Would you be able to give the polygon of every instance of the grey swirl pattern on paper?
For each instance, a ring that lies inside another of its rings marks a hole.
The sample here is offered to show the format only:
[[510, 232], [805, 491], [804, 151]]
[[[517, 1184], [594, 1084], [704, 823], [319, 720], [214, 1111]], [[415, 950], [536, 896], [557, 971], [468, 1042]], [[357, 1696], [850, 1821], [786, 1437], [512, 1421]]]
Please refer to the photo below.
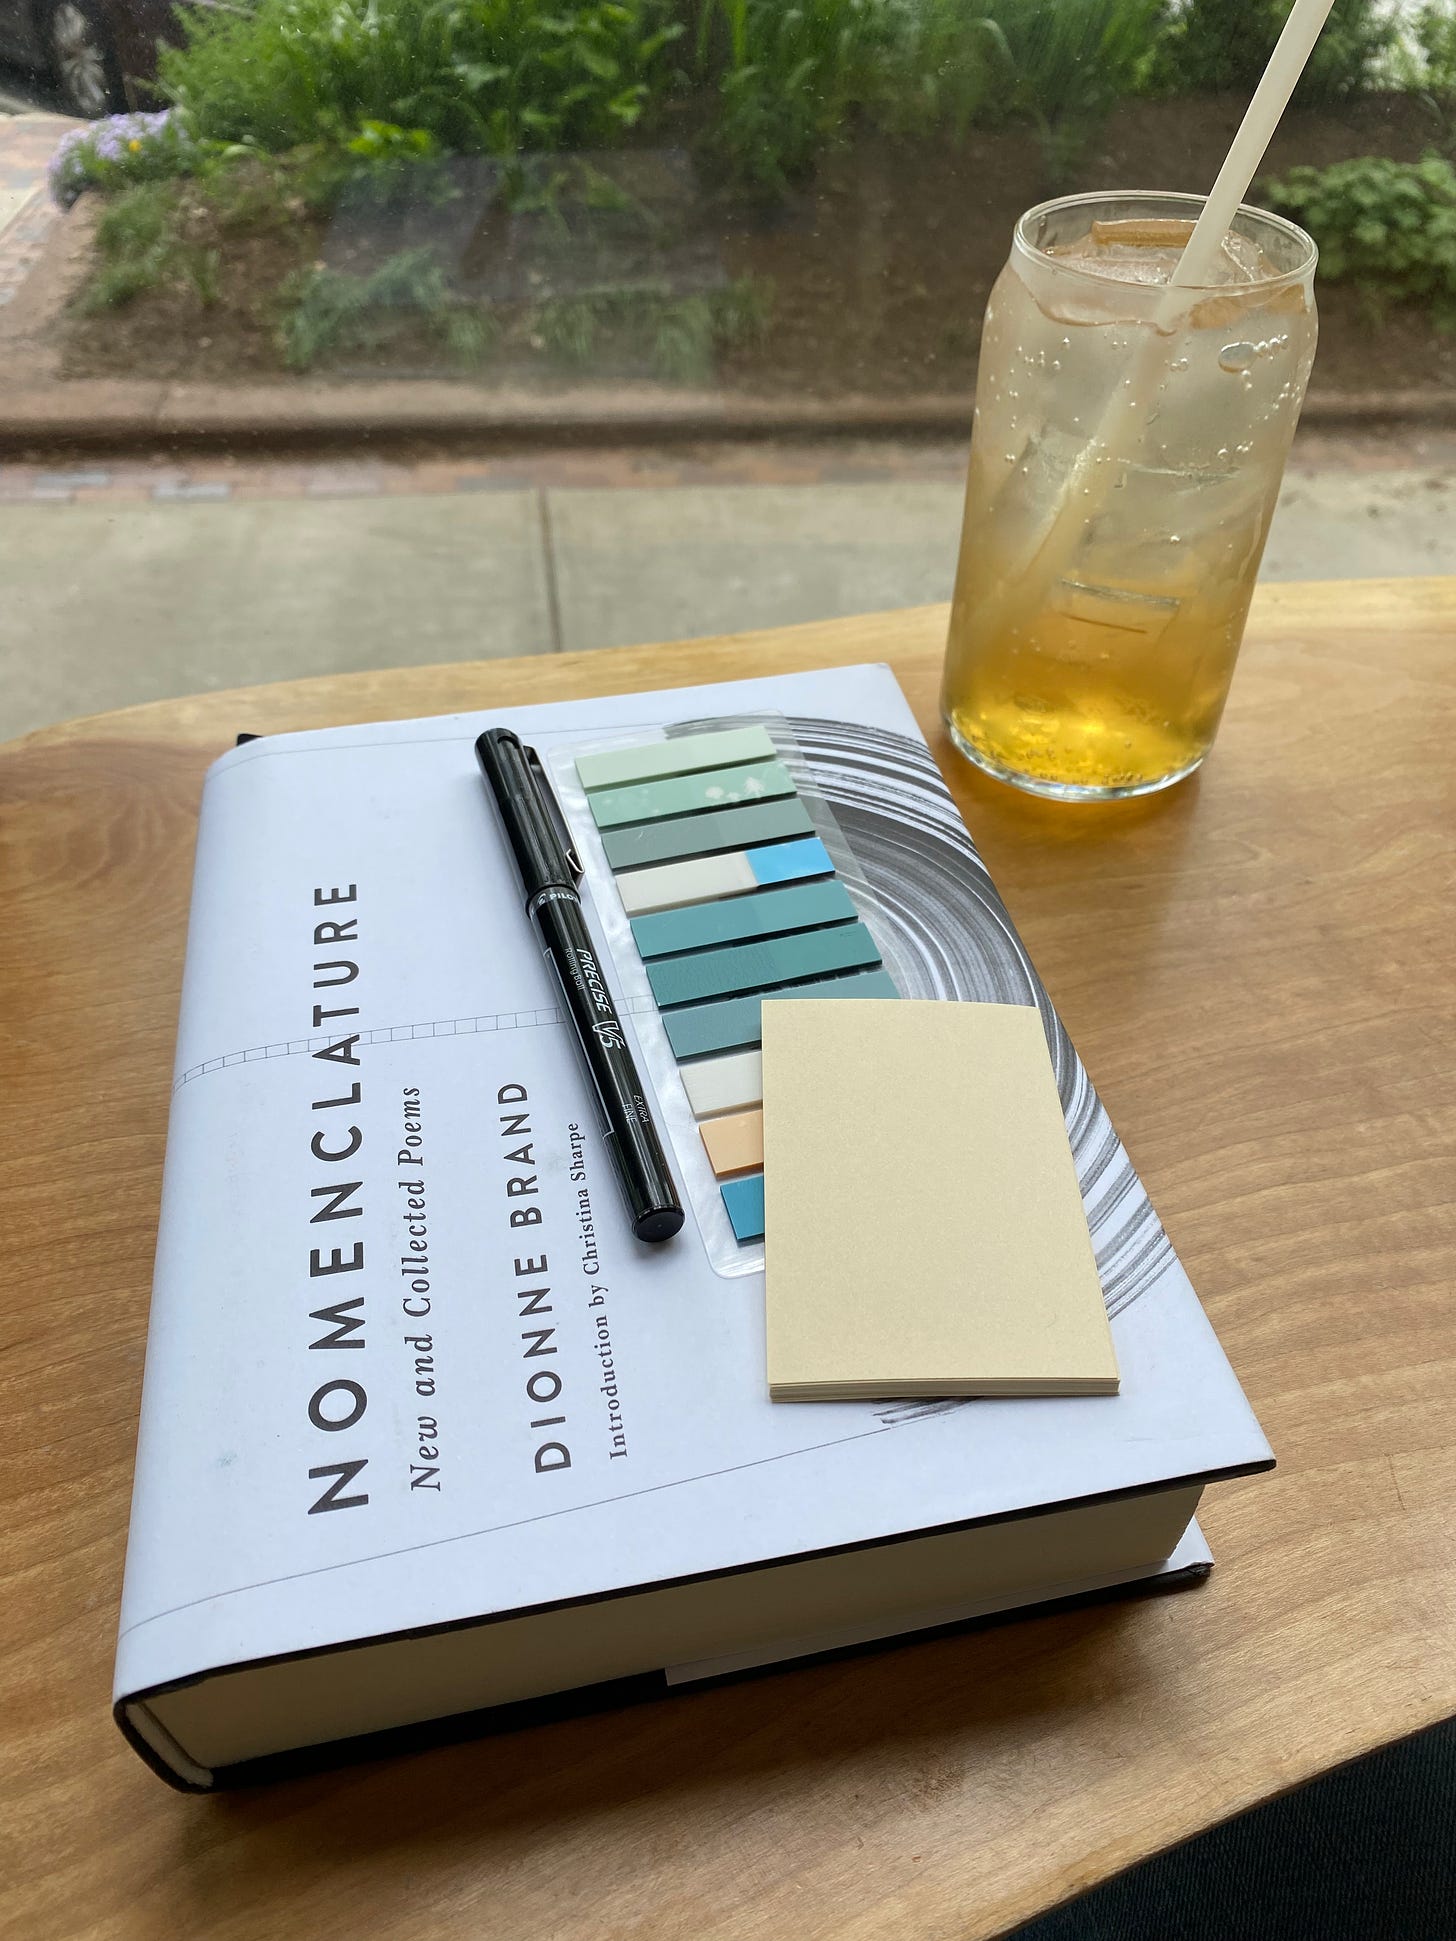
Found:
[[[829, 811], [822, 831], [904, 996], [1035, 1004], [1043, 1021], [1081, 1185], [1108, 1312], [1113, 1315], [1143, 1295], [1173, 1258], [1171, 1245], [1011, 921], [925, 743], [890, 730], [834, 720], [789, 717], [794, 744], [780, 754], [813, 808], [816, 795]], [[675, 724], [669, 734], [686, 734], [729, 725], [723, 719]], [[906, 1406], [922, 1414], [927, 1404]]]

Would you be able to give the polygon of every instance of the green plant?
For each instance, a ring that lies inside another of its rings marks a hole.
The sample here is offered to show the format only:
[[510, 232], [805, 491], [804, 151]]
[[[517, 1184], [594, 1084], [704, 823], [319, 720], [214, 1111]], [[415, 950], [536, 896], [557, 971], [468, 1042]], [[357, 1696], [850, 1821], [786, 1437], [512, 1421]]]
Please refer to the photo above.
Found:
[[[1290, 11], [1292, 0], [1185, 0], [1166, 25], [1150, 67], [1153, 86], [1169, 93], [1232, 91], [1247, 93], [1257, 84]], [[1397, 26], [1373, 0], [1336, 0], [1294, 95], [1296, 106], [1317, 106], [1356, 97], [1374, 87], [1397, 44]]]
[[1294, 217], [1310, 232], [1319, 247], [1321, 275], [1331, 282], [1350, 281], [1376, 304], [1410, 299], [1428, 304], [1442, 328], [1456, 328], [1456, 169], [1441, 156], [1429, 155], [1414, 165], [1368, 156], [1323, 168], [1301, 167], [1261, 186], [1268, 204]]
[[100, 262], [76, 302], [82, 315], [122, 306], [142, 292], [158, 286], [166, 276], [174, 247], [170, 224], [171, 196], [158, 184], [143, 184], [123, 191], [104, 208], [97, 225], [96, 240]]
[[218, 250], [191, 240], [183, 233], [178, 184], [167, 182], [143, 183], [119, 192], [106, 205], [97, 224], [96, 239], [99, 261], [77, 300], [76, 309], [84, 315], [121, 307], [143, 293], [170, 285], [189, 286], [205, 306], [218, 300], [221, 260]]
[[862, 119], [895, 133], [952, 132], [1012, 113], [1035, 119], [1052, 154], [1064, 162], [1136, 76], [1169, 0], [729, 0], [258, 0], [252, 9], [199, 9], [189, 13], [185, 46], [162, 53], [161, 83], [204, 156], [243, 147], [256, 154], [336, 153], [354, 168], [406, 169], [445, 153], [487, 153], [517, 166], [528, 155], [618, 144], [661, 109], [682, 83], [671, 53], [690, 5], [697, 17], [691, 77], [712, 103], [705, 145], [734, 184], [775, 195], [808, 172], [822, 150]]
[[991, 0], [990, 19], [1001, 62], [995, 95], [1004, 113], [1031, 119], [1039, 130], [1049, 175], [1055, 183], [1067, 177], [1117, 100], [1134, 90], [1166, 12], [1166, 0], [1063, 0], [1051, 6], [1044, 0]]
[[312, 264], [295, 272], [280, 286], [278, 337], [287, 365], [306, 370], [328, 353], [374, 347], [411, 315], [443, 330], [452, 306], [443, 273], [430, 250], [403, 251], [389, 258], [368, 275], [355, 275]]
[[695, 294], [664, 307], [657, 318], [652, 340], [651, 355], [654, 370], [668, 381], [682, 383], [703, 383], [711, 376], [718, 333], [716, 310], [711, 297]]
[[521, 152], [567, 146], [606, 146], [623, 139], [668, 85], [668, 51], [681, 26], [670, 18], [670, 0], [427, 0], [261, 0], [252, 10], [197, 9], [187, 14], [186, 45], [161, 54], [160, 84], [198, 138], [277, 152], [320, 142], [420, 152], [422, 140], [452, 151], [509, 157]]
[[1456, 94], [1456, 0], [1429, 0], [1415, 15], [1412, 31], [1422, 62], [1421, 84], [1436, 95]]
[[488, 313], [477, 307], [451, 305], [445, 312], [439, 324], [440, 334], [447, 353], [454, 362], [469, 366], [480, 365], [496, 345], [499, 335], [498, 326]]
[[759, 339], [766, 329], [771, 305], [768, 291], [753, 279], [743, 278], [719, 292], [684, 297], [664, 303], [656, 315], [650, 358], [655, 372], [670, 382], [703, 383], [711, 376], [715, 354], [722, 348]]
[[189, 254], [185, 264], [185, 271], [202, 305], [210, 308], [219, 301], [221, 290], [222, 253], [214, 247], [197, 249]]
[[744, 276], [736, 279], [715, 295], [715, 323], [720, 342], [726, 346], [759, 342], [767, 334], [772, 317], [775, 289], [769, 279]]
[[682, 296], [652, 287], [606, 290], [544, 300], [503, 316], [454, 294], [432, 252], [416, 249], [392, 256], [367, 275], [355, 275], [312, 264], [291, 274], [277, 294], [277, 341], [288, 366], [306, 370], [325, 358], [352, 351], [376, 349], [412, 325], [422, 327], [454, 360], [477, 365], [499, 347], [534, 353], [579, 369], [594, 363], [614, 344], [645, 355], [655, 373], [674, 381], [701, 381], [709, 375], [716, 350], [760, 335], [767, 321], [771, 293], [761, 284], [745, 278], [719, 291]]
[[595, 292], [548, 300], [530, 308], [520, 320], [519, 331], [529, 345], [570, 366], [585, 367], [598, 360], [613, 339], [636, 353], [645, 347], [653, 373], [673, 382], [704, 382], [711, 374], [714, 356], [720, 349], [759, 337], [767, 326], [772, 294], [762, 283], [745, 277], [716, 292], [680, 295], [648, 286]]
[[696, 64], [699, 78], [716, 86], [719, 95], [710, 144], [731, 176], [743, 184], [778, 193], [806, 172], [820, 150], [843, 131], [849, 114], [880, 93], [882, 68], [893, 59], [898, 31], [907, 10], [902, 0], [726, 0], [700, 0]]
[[1164, 0], [901, 0], [700, 0], [695, 73], [719, 93], [711, 144], [732, 179], [774, 194], [805, 173], [824, 148], [850, 131], [857, 116], [899, 134], [941, 127], [959, 138], [972, 123], [1022, 115], [1037, 122], [1050, 155], [1062, 170], [1119, 97], [1133, 89], [1167, 8]]
[[394, 123], [367, 118], [362, 121], [358, 133], [344, 145], [349, 153], [369, 162], [385, 163], [414, 162], [433, 159], [439, 152], [439, 144], [434, 135], [424, 128], [405, 129]]
[[995, 95], [1006, 46], [994, 18], [994, 0], [911, 0], [900, 8], [891, 53], [882, 70], [882, 88], [873, 106], [876, 119], [891, 132], [913, 134], [932, 128], [944, 129], [959, 141], [978, 120], [995, 118]]
[[187, 191], [191, 206], [207, 212], [218, 228], [228, 231], [257, 231], [290, 227], [308, 215], [326, 214], [333, 208], [343, 184], [358, 168], [337, 150], [299, 150], [286, 157], [274, 157], [243, 147], [204, 151]]

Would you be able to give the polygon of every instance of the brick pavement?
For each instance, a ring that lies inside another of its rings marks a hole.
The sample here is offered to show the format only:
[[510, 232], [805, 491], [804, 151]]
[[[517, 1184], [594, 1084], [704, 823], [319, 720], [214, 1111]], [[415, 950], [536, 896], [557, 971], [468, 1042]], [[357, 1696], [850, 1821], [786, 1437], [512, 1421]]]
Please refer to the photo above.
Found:
[[34, 265], [59, 214], [46, 191], [47, 166], [63, 134], [78, 124], [70, 118], [49, 114], [19, 114], [0, 118], [0, 307], [10, 302]]

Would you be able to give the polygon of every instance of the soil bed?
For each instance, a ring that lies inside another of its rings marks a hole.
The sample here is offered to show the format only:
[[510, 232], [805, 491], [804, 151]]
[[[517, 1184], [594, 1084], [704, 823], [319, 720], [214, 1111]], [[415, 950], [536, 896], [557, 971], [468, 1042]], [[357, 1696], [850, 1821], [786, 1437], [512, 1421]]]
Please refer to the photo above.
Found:
[[[1031, 131], [971, 135], [959, 149], [866, 136], [825, 160], [812, 184], [770, 213], [699, 199], [696, 242], [715, 256], [723, 276], [772, 290], [767, 328], [721, 347], [711, 376], [725, 391], [752, 396], [893, 398], [968, 390], [973, 381], [980, 317], [1019, 212], [1050, 193], [1040, 145]], [[194, 293], [147, 292], [120, 308], [89, 316], [67, 313], [60, 330], [58, 374], [223, 383], [277, 378], [285, 372], [276, 334], [277, 289], [289, 272], [319, 260], [340, 264], [326, 223], [302, 220], [287, 228], [221, 237], [217, 298], [205, 307]], [[1066, 187], [1201, 190], [1211, 181], [1245, 104], [1237, 97], [1128, 102], [1112, 118]], [[1314, 386], [1322, 396], [1456, 388], [1456, 336], [1437, 332], [1418, 309], [1393, 309], [1377, 319], [1358, 292], [1320, 285], [1321, 332]], [[426, 327], [406, 323], [385, 346], [319, 363], [317, 370], [334, 376], [453, 375], [559, 391], [566, 384], [652, 374], [628, 324], [595, 345], [589, 365], [567, 370], [548, 350], [502, 349], [465, 374]], [[1434, 145], [1442, 132], [1429, 107], [1413, 96], [1372, 97], [1342, 110], [1289, 114], [1266, 161], [1268, 173], [1375, 153], [1411, 161]]]

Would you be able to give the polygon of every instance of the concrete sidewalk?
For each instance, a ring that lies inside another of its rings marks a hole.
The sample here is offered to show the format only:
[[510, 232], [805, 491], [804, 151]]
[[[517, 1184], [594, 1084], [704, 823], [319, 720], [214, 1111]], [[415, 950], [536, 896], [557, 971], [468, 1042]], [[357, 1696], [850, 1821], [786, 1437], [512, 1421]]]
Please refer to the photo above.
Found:
[[[306, 488], [286, 493], [287, 467], [233, 467], [225, 478], [143, 468], [0, 472], [0, 550], [6, 587], [0, 630], [0, 739], [71, 716], [194, 691], [351, 669], [576, 650], [766, 626], [945, 599], [952, 585], [961, 503], [961, 453], [899, 449], [801, 482], [724, 483], [722, 463], [699, 466], [701, 483], [592, 485], [593, 465], [567, 455], [543, 482], [529, 483], [530, 463], [439, 461], [414, 469], [357, 463], [307, 468]], [[1456, 573], [1456, 469], [1442, 443], [1420, 470], [1389, 467], [1290, 470], [1264, 565], [1265, 579]], [[649, 460], [633, 477], [673, 476], [670, 463]], [[739, 471], [774, 475], [762, 454]], [[790, 481], [802, 465], [789, 450], [781, 461]]]

